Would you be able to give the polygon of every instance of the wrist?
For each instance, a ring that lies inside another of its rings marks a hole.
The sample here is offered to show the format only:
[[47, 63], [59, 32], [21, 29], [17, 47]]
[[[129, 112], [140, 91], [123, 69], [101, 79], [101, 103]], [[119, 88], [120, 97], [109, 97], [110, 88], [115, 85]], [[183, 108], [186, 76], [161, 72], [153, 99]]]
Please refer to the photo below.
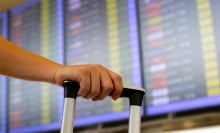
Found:
[[53, 77], [52, 75], [53, 79], [52, 77], [52, 83], [57, 85], [62, 86], [59, 82], [58, 79], [59, 71], [65, 66], [61, 64], [59, 64], [56, 68], [54, 72], [53, 73]]

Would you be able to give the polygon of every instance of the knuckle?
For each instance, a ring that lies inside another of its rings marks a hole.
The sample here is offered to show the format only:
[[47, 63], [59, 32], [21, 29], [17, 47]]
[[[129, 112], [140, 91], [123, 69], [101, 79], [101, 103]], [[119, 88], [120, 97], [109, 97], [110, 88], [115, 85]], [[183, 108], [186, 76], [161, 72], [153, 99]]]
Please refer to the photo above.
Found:
[[105, 67], [103, 65], [99, 64], [94, 64], [95, 67], [103, 69]]
[[89, 75], [90, 73], [89, 69], [82, 69], [78, 72], [82, 75]]
[[122, 81], [122, 77], [121, 76], [116, 74], [116, 75], [113, 76], [113, 78], [116, 82], [117, 81], [121, 82]]
[[102, 89], [103, 87], [103, 90], [108, 91], [114, 90], [113, 89], [113, 85], [108, 85], [110, 84], [106, 85], [103, 85]]
[[94, 89], [96, 90], [91, 91], [90, 95], [95, 96], [97, 96], [100, 92], [100, 90], [98, 89]]
[[81, 87], [80, 89], [81, 93], [85, 94], [89, 93], [90, 89], [91, 88], [84, 86], [86, 87]]
[[113, 85], [111, 84], [106, 84], [105, 86], [104, 84], [102, 88], [106, 90], [112, 90], [113, 89]]

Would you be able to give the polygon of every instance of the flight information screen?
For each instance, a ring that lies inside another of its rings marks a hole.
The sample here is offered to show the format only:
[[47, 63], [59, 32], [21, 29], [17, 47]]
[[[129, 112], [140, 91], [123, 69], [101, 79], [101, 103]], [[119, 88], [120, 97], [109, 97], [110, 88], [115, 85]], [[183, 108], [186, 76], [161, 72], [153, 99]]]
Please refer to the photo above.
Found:
[[[19, 46], [23, 48], [45, 57], [57, 62], [63, 63], [63, 55], [62, 20], [62, 0], [31, 0], [11, 10], [11, 40]], [[9, 122], [10, 133], [27, 133], [39, 131], [43, 131], [58, 128], [60, 127], [60, 123], [62, 111], [63, 96], [62, 89], [50, 84], [45, 83], [25, 81], [11, 78], [9, 80], [9, 117], [10, 115]]]
[[143, 68], [144, 68], [145, 84], [145, 88], [147, 88], [146, 102], [147, 104], [147, 115], [153, 115], [186, 110], [218, 105], [220, 104], [220, 63], [220, 44], [220, 23], [219, 25], [220, 17], [220, 1], [216, 0], [140, 0], [139, 3], [140, 26], [141, 32]]
[[[6, 78], [0, 75], [0, 110], [1, 108], [0, 113], [0, 133], [5, 133], [6, 129], [6, 104], [7, 106], [6, 97]], [[5, 38], [7, 38], [7, 14], [3, 12], [4, 13], [0, 13], [0, 36], [1, 36]]]
[[[137, 22], [136, 9], [135, 0], [104, 0], [100, 1], [94, 0], [65, 0], [65, 26], [66, 58], [66, 62], [68, 65], [77, 64], [91, 64], [89, 63], [101, 64], [122, 75], [124, 84], [139, 86], [141, 86], [140, 65], [138, 41]], [[129, 100], [125, 99], [120, 99], [114, 102], [108, 97], [105, 101], [95, 102], [79, 99], [76, 109], [76, 114], [75, 125], [80, 126], [94, 123], [111, 121], [120, 119], [124, 119], [128, 117]]]

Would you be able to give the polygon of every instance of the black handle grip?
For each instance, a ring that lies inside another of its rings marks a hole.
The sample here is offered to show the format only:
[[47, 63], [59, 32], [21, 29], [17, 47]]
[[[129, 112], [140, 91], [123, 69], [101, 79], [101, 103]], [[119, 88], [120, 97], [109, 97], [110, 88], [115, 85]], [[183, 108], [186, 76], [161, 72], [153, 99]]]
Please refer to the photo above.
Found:
[[[140, 90], [135, 89], [131, 88], [123, 88], [123, 90], [120, 97], [125, 97], [129, 98], [130, 102], [130, 105], [136, 105], [141, 106], [143, 99], [143, 97], [145, 93], [145, 91], [140, 89]], [[77, 94], [80, 88], [80, 86], [78, 82], [70, 81], [65, 81], [63, 82], [64, 90], [64, 97], [67, 98], [75, 98], [75, 99], [77, 98]], [[111, 97], [111, 94], [110, 95]]]
[[143, 90], [138, 90], [130, 88], [123, 88], [123, 90], [120, 97], [125, 97], [129, 98], [130, 104], [130, 105], [134, 105], [141, 106], [142, 104], [144, 94], [145, 96], [145, 91]]
[[64, 92], [64, 97], [67, 98], [72, 98], [76, 99], [78, 91], [79, 91], [80, 87], [78, 82], [72, 81], [67, 81], [67, 80], [63, 82]]

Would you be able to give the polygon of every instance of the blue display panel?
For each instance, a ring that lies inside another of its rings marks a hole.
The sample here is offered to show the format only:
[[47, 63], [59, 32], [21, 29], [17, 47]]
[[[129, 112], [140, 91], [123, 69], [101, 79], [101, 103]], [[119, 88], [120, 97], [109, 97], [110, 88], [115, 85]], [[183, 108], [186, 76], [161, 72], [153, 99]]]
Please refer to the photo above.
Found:
[[[7, 113], [6, 114], [7, 109], [7, 105], [6, 96], [7, 95], [6, 90], [6, 78], [0, 75], [0, 133], [5, 133], [6, 131], [6, 120], [7, 122], [6, 118], [8, 117], [6, 117]], [[6, 12], [2, 12], [1, 14], [0, 12], [0, 36], [4, 36], [2, 37], [7, 38], [7, 29], [8, 25], [6, 24], [8, 24], [7, 19], [7, 14]]]
[[[135, 0], [104, 0], [100, 1], [94, 0], [65, 0], [65, 30], [66, 38], [65, 36], [66, 48], [66, 62], [68, 65], [73, 64], [85, 64], [90, 63], [101, 64], [121, 74], [123, 78], [124, 84], [127, 84], [141, 87], [141, 79], [138, 36], [137, 27], [137, 21]], [[120, 99], [114, 102], [109, 97], [103, 101], [96, 102], [80, 99], [77, 102], [75, 122], [75, 126], [85, 126], [91, 124], [114, 121], [128, 118], [129, 112], [128, 114], [129, 103], [128, 99]]]
[[[26, 49], [50, 59], [62, 63], [63, 61], [63, 42], [62, 5], [62, 0], [29, 0], [28, 2], [21, 5], [11, 10], [11, 40], [18, 45]], [[9, 123], [10, 133], [30, 133], [57, 129], [60, 128], [60, 124], [62, 113], [63, 94], [62, 89], [54, 85], [43, 83], [26, 81], [10, 78], [9, 81], [9, 89], [10, 93], [9, 98]]]
[[220, 13], [219, 15], [220, 7], [220, 1], [216, 0], [155, 0], [140, 0], [139, 3], [140, 26], [142, 42], [142, 54], [145, 82], [145, 88], [147, 88], [146, 102], [147, 104], [147, 115], [167, 114], [166, 113], [183, 111], [219, 105], [220, 103], [220, 58], [220, 33]]

